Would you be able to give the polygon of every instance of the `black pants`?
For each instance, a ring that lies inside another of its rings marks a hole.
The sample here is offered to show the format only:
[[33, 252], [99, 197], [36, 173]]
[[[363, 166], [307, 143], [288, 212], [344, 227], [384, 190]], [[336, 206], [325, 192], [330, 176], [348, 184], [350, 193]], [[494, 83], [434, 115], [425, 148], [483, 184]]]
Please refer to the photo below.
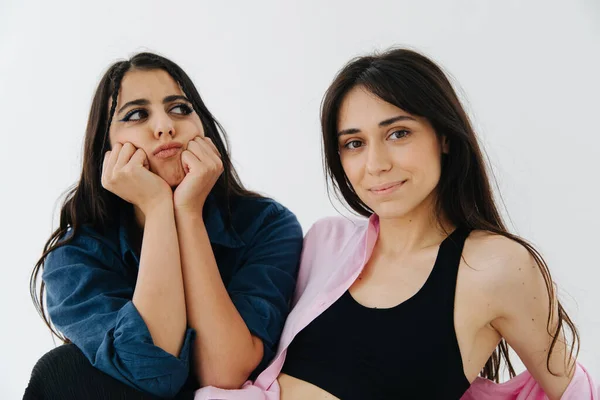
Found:
[[[23, 400], [113, 400], [156, 400], [160, 398], [139, 391], [94, 368], [80, 350], [74, 344], [66, 344], [58, 347], [45, 354], [36, 364], [33, 369], [29, 384], [25, 391]], [[177, 395], [176, 400], [193, 400], [194, 390], [187, 390]]]

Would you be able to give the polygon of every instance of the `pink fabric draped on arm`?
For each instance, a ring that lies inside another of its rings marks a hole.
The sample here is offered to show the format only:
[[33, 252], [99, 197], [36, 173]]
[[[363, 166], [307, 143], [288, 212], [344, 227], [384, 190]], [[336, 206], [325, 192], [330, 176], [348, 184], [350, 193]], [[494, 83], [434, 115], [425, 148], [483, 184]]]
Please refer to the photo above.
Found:
[[[254, 382], [248, 381], [240, 390], [225, 390], [212, 387], [206, 387], [196, 391], [195, 400], [280, 400], [280, 390], [277, 379], [285, 361], [286, 351], [294, 336], [338, 299], [353, 283], [369, 258], [377, 237], [379, 228], [377, 216], [373, 216], [367, 221], [354, 221], [341, 217], [330, 217], [317, 222], [309, 231], [304, 240], [304, 245], [292, 310], [283, 329], [276, 356], [269, 366], [260, 374]], [[461, 400], [546, 400], [547, 396], [529, 373], [525, 371], [511, 380], [500, 384], [478, 377], [463, 396]], [[600, 389], [583, 366], [578, 364], [573, 378], [561, 400], [600, 400]], [[418, 394], [408, 393], [406, 395], [418, 398]]]

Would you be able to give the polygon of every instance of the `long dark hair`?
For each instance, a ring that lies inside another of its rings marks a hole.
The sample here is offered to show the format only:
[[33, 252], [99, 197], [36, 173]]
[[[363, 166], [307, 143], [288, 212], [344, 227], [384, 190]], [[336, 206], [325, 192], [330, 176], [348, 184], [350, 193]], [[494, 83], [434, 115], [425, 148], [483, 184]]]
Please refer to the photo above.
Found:
[[[337, 129], [340, 106], [346, 95], [353, 87], [360, 86], [387, 102], [415, 115], [426, 118], [431, 124], [439, 137], [446, 136], [449, 143], [450, 153], [444, 156], [440, 180], [437, 188], [435, 210], [438, 217], [444, 215], [456, 226], [492, 232], [514, 240], [526, 248], [537, 264], [543, 276], [549, 296], [550, 312], [546, 327], [553, 338], [547, 358], [547, 367], [550, 372], [550, 356], [566, 325], [572, 334], [570, 357], [572, 361], [575, 347], [579, 352], [579, 337], [577, 329], [558, 300], [558, 326], [551, 332], [556, 294], [547, 264], [537, 250], [525, 240], [508, 232], [495, 203], [483, 156], [474, 130], [450, 82], [439, 66], [426, 57], [414, 51], [405, 49], [394, 49], [383, 53], [360, 57], [352, 60], [339, 72], [325, 94], [321, 109], [321, 123], [323, 138], [324, 164], [327, 181], [337, 197], [347, 203], [356, 213], [368, 217], [374, 212], [355, 193], [343, 169], [338, 151]], [[480, 376], [499, 382], [502, 360], [506, 363], [511, 379], [516, 374], [510, 361], [508, 344], [503, 338], [482, 370]]]
[[[228, 215], [230, 200], [233, 196], [259, 197], [259, 195], [244, 188], [230, 160], [226, 134], [224, 130], [207, 108], [190, 78], [178, 65], [164, 57], [144, 51], [127, 60], [117, 62], [110, 66], [100, 81], [93, 98], [86, 129], [83, 153], [83, 167], [79, 181], [68, 192], [61, 208], [59, 226], [51, 235], [44, 247], [42, 255], [34, 267], [30, 279], [30, 293], [36, 309], [50, 330], [64, 341], [68, 341], [52, 327], [44, 305], [44, 282], [40, 279], [46, 257], [50, 252], [61, 246], [69, 243], [76, 235], [82, 225], [88, 225], [101, 232], [116, 222], [120, 207], [126, 204], [123, 200], [103, 188], [101, 184], [102, 163], [105, 152], [110, 150], [108, 134], [116, 106], [122, 78], [128, 70], [164, 70], [179, 84], [186, 97], [190, 100], [203, 125], [205, 135], [211, 139], [220, 153], [224, 171], [211, 191]], [[69, 236], [65, 236], [70, 229]]]

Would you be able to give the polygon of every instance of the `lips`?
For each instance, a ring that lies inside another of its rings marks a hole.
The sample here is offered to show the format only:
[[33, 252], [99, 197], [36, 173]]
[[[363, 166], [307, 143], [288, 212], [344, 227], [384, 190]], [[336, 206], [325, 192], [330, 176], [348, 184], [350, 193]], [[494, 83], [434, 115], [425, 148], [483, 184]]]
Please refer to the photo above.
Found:
[[156, 158], [165, 159], [172, 157], [179, 153], [180, 149], [184, 146], [178, 143], [170, 143], [158, 147], [153, 153], [153, 154]]
[[398, 182], [393, 182], [385, 183], [381, 185], [374, 186], [368, 190], [372, 192], [382, 192], [391, 188], [402, 185], [402, 184], [407, 181], [396, 181]]
[[385, 193], [391, 191], [391, 190], [401, 186], [402, 184], [406, 182], [407, 181], [397, 181], [395, 182], [391, 182], [375, 186], [370, 188], [369, 191], [370, 191], [377, 194], [378, 193]]

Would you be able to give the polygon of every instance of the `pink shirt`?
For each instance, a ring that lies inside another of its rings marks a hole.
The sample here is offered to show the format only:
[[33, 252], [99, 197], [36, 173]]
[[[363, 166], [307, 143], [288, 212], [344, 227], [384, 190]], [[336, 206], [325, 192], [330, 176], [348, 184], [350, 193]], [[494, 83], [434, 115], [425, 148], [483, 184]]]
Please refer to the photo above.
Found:
[[[323, 219], [314, 224], [305, 237], [297, 285], [293, 300], [293, 307], [286, 321], [275, 358], [254, 382], [247, 381], [240, 390], [226, 390], [213, 387], [205, 387], [196, 391], [195, 400], [278, 400], [280, 391], [277, 379], [285, 360], [287, 348], [298, 333], [339, 298], [353, 283], [370, 257], [379, 232], [379, 223], [376, 215], [367, 220], [350, 220], [343, 217], [332, 217]], [[500, 385], [478, 376], [461, 400], [538, 400], [547, 399], [541, 388], [527, 371], [526, 371]], [[600, 388], [595, 385], [591, 377], [582, 365], [578, 364], [575, 374], [562, 399], [573, 400], [600, 400]]]

